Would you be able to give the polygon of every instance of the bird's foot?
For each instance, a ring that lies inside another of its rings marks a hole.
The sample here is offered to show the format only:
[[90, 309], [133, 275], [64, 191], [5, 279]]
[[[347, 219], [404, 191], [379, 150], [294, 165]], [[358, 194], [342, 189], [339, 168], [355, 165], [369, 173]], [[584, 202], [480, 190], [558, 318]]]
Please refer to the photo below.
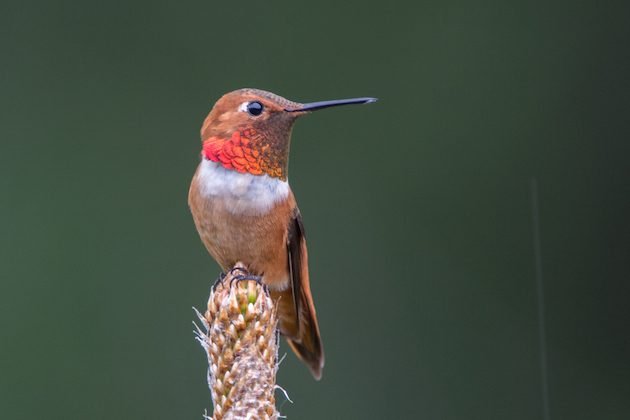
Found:
[[249, 275], [249, 273], [244, 267], [236, 266], [229, 270], [229, 274], [231, 275], [235, 275], [235, 273], [240, 272], [246, 275]]
[[214, 292], [219, 284], [221, 284], [227, 275], [226, 273], [222, 272], [221, 272], [213, 284], [211, 288], [212, 292]]
[[237, 274], [239, 275], [234, 275], [231, 281], [230, 282], [230, 288], [234, 282], [249, 281], [254, 281], [258, 284], [263, 287], [265, 287], [265, 286], [262, 282], [262, 278], [263, 277], [254, 275], [248, 274]]

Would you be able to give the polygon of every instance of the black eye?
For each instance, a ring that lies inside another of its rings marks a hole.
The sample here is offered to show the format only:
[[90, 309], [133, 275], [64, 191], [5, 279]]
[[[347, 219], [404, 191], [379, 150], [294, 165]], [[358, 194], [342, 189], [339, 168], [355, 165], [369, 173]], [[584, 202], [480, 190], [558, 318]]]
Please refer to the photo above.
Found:
[[249, 114], [253, 116], [258, 116], [262, 113], [264, 108], [262, 104], [261, 103], [257, 101], [252, 101], [254, 102], [249, 102], [246, 107]]

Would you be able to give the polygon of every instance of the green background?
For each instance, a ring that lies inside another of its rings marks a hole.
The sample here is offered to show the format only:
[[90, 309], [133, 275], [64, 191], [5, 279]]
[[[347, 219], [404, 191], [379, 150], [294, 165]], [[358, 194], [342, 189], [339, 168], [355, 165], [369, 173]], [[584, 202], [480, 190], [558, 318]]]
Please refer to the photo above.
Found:
[[327, 355], [323, 380], [316, 383], [291, 353], [283, 362], [277, 378], [295, 404], [276, 394], [281, 412], [291, 418], [543, 419], [531, 184], [536, 177], [539, 188], [541, 257], [544, 279], [550, 415], [552, 419], [630, 419], [630, 47], [629, 2], [441, 1], [387, 2], [155, 1], [2, 1], [0, 9], [0, 417], [4, 419], [198, 419], [211, 404], [206, 384], [206, 358], [192, 335], [193, 306], [203, 308], [218, 268], [201, 245], [186, 204], [188, 185], [200, 157], [199, 126], [217, 97], [239, 87], [261, 87], [300, 102], [368, 95], [381, 98], [375, 105], [324, 110], [299, 121], [293, 133], [291, 177], [309, 236], [311, 280]]

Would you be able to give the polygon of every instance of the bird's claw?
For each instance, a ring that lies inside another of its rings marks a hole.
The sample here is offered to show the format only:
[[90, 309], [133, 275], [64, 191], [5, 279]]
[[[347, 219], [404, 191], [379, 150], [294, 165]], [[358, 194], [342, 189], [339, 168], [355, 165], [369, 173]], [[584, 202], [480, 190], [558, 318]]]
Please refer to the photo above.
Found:
[[236, 266], [229, 270], [229, 274], [231, 275], [235, 275], [235, 273], [240, 271], [241, 272], [247, 275], [250, 273], [243, 267], [237, 266]]
[[263, 287], [267, 287], [262, 283], [262, 278], [263, 277], [254, 275], [248, 274], [241, 274], [233, 276], [233, 277], [230, 282], [230, 288], [231, 288], [234, 282], [249, 281], [254, 281], [259, 285]]
[[226, 273], [222, 272], [221, 272], [213, 284], [211, 288], [212, 292], [214, 292], [219, 284], [221, 284], [227, 275]]

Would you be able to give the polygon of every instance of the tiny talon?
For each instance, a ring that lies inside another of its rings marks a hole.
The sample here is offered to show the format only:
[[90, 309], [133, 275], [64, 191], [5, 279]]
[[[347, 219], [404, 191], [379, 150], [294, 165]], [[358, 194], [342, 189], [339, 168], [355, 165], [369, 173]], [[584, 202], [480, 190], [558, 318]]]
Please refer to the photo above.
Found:
[[245, 275], [237, 275], [233, 277], [230, 283], [231, 288], [234, 281], [238, 282], [245, 281], [254, 281], [259, 285], [263, 287], [267, 287], [262, 283], [262, 277], [260, 276], [252, 275], [249, 274]]
[[234, 275], [235, 273], [239, 271], [245, 274], [248, 274], [248, 272], [245, 268], [237, 266], [235, 267], [233, 267], [229, 272], [230, 275]]
[[211, 288], [212, 292], [214, 292], [219, 284], [225, 279], [227, 273], [221, 272], [213, 284]]

